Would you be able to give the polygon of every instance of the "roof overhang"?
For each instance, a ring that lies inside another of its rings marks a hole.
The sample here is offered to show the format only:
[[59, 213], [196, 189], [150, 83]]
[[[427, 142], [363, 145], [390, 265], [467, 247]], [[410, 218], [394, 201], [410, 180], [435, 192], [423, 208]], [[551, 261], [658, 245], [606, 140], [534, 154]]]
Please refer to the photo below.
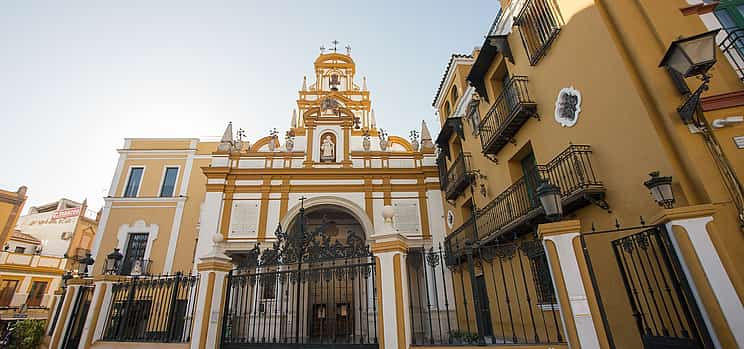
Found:
[[461, 117], [450, 117], [445, 121], [439, 134], [436, 140], [436, 144], [445, 149], [448, 147], [448, 142], [453, 133], [456, 132], [462, 138], [464, 138], [464, 134]]
[[507, 58], [513, 63], [513, 59], [506, 35], [489, 35], [485, 40], [467, 78], [468, 82], [476, 89], [476, 92], [487, 101], [489, 100], [485, 85], [484, 79], [487, 72], [490, 68], [496, 56], [500, 53]]

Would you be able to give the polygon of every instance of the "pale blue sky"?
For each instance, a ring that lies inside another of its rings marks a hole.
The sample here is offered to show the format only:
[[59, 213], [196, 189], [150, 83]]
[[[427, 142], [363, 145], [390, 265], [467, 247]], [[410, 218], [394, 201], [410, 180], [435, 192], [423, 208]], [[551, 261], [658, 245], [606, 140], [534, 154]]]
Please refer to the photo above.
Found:
[[218, 137], [229, 120], [246, 130], [250, 142], [266, 134], [270, 128], [287, 129], [303, 75], [310, 75], [320, 46], [339, 39], [339, 48], [351, 43], [359, 80], [366, 75], [379, 127], [388, 129], [390, 134], [405, 136], [424, 119], [433, 124], [431, 102], [451, 53], [469, 53], [480, 44], [498, 10], [498, 1], [297, 1], [0, 1], [0, 163], [0, 188], [14, 190], [21, 185], [29, 186], [27, 207], [66, 197], [75, 200], [89, 199], [92, 208], [99, 209], [110, 182], [124, 137]]

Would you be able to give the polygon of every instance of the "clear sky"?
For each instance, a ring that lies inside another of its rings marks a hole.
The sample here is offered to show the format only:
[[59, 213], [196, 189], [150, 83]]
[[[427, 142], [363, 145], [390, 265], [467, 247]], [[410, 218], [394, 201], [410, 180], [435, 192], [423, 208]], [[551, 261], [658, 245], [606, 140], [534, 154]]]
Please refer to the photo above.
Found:
[[21, 184], [29, 187], [27, 207], [50, 202], [62, 197], [78, 200], [87, 198], [93, 210], [102, 207], [124, 137], [199, 137], [206, 140], [221, 135], [228, 121], [246, 130], [250, 142], [268, 134], [269, 128], [287, 130], [303, 75], [312, 75], [312, 63], [319, 53], [319, 47], [337, 39], [340, 47], [350, 44], [357, 67], [357, 80], [366, 75], [378, 126], [404, 137], [425, 118], [436, 134], [431, 102], [451, 53], [469, 53], [481, 43], [498, 10], [498, 0], [437, 1], [184, 1], [17, 1], [0, 1], [0, 188], [15, 191]]

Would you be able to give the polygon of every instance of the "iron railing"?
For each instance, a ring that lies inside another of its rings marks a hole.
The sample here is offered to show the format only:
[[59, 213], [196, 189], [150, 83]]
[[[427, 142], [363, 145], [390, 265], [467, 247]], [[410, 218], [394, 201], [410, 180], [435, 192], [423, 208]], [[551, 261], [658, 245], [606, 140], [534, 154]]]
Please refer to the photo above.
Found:
[[449, 234], [445, 240], [446, 246], [453, 254], [464, 249], [466, 240], [474, 241], [489, 240], [521, 227], [526, 223], [544, 218], [544, 213], [536, 194], [537, 187], [544, 182], [548, 182], [560, 187], [564, 212], [568, 212], [584, 206], [594, 199], [601, 199], [604, 194], [604, 187], [592, 165], [591, 150], [588, 145], [571, 145], [548, 163], [544, 165], [537, 165], [535, 171], [518, 179], [483, 208], [476, 210], [474, 216]]
[[461, 152], [453, 162], [447, 171], [442, 183], [440, 184], [443, 190], [445, 191], [447, 200], [451, 200], [455, 199], [461, 195], [463, 190], [472, 182], [472, 170], [470, 164], [471, 155], [468, 153], [463, 153]]
[[519, 27], [521, 39], [526, 51], [530, 64], [535, 65], [545, 54], [552, 41], [556, 38], [563, 24], [563, 20], [555, 0], [527, 0], [518, 16], [515, 19], [514, 24]]
[[530, 116], [534, 115], [536, 108], [536, 104], [530, 95], [527, 86], [528, 80], [526, 76], [513, 76], [503, 90], [479, 124], [479, 129], [482, 148], [485, 154], [496, 154], [514, 135]]
[[192, 329], [198, 286], [198, 276], [177, 274], [173, 275], [142, 277], [135, 277], [123, 282], [114, 283], [112, 287], [112, 300], [108, 310], [106, 323], [103, 333], [103, 340], [109, 341], [132, 342], [189, 342]]
[[[104, 274], [105, 273], [126, 276], [145, 276], [150, 275], [150, 270], [152, 263], [152, 259], [134, 258], [125, 259], [119, 262], [117, 266], [115, 266], [114, 270], [104, 270]], [[107, 267], [104, 264], [104, 269]]]
[[410, 304], [412, 344], [424, 346], [437, 345], [468, 345], [489, 344], [496, 345], [564, 343], [565, 339], [552, 280], [541, 241], [531, 240], [489, 246], [469, 247], [467, 259], [462, 260], [449, 254], [442, 249], [419, 250], [409, 251], [407, 259], [407, 271]]
[[306, 265], [288, 264], [249, 267], [236, 269], [229, 276], [227, 299], [224, 311], [222, 341], [222, 348], [301, 347], [305, 345], [334, 347], [377, 348], [378, 336], [377, 290], [375, 283], [375, 263], [371, 257], [358, 257], [327, 260]]
[[727, 58], [741, 80], [744, 80], [744, 28], [740, 28], [738, 29], [734, 29], [728, 30], [728, 34], [721, 42], [719, 46], [723, 53]]

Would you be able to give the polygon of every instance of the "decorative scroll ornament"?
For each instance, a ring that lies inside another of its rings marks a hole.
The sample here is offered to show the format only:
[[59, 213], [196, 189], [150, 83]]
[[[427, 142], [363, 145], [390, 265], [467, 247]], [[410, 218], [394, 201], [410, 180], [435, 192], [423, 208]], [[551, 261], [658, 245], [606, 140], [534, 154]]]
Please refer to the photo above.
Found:
[[271, 247], [262, 251], [257, 244], [249, 253], [239, 267], [246, 269], [261, 267], [305, 263], [317, 263], [340, 259], [364, 258], [372, 256], [370, 249], [363, 238], [353, 231], [348, 231], [345, 240], [339, 239], [332, 241], [326, 231], [328, 224], [324, 224], [315, 230], [307, 232], [302, 228], [304, 219], [300, 217], [301, 221], [296, 230], [285, 232], [279, 224], [274, 234], [276, 238]]
[[581, 95], [579, 91], [572, 87], [568, 87], [560, 90], [555, 105], [555, 118], [558, 123], [565, 127], [571, 127], [576, 124], [581, 108]]

